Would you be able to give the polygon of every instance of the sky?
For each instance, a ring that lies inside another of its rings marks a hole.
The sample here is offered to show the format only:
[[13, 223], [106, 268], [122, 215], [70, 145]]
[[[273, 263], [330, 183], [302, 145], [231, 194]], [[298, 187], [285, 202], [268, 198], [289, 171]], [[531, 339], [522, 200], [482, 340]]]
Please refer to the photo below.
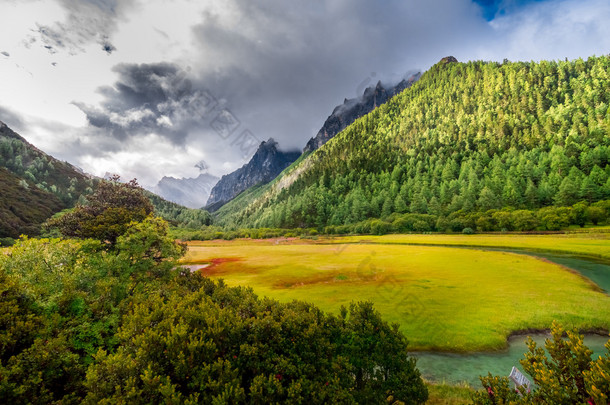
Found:
[[239, 168], [249, 160], [260, 142], [273, 137], [284, 150], [301, 150], [316, 133], [337, 104], [360, 95], [365, 87], [379, 80], [390, 85], [416, 71], [424, 71], [447, 55], [455, 56], [459, 61], [570, 59], [610, 53], [610, 0], [319, 0], [309, 1], [257, 0], [0, 0], [0, 119], [40, 149], [97, 176], [115, 172], [125, 179], [137, 178], [142, 185], [151, 189], [163, 176], [195, 177], [203, 170], [219, 176]]

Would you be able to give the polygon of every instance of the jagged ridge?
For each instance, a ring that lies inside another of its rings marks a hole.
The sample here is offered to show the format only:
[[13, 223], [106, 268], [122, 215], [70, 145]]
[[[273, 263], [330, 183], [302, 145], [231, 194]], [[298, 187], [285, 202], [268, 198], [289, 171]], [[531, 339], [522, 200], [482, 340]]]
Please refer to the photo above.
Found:
[[210, 212], [215, 211], [245, 190], [260, 183], [266, 183], [274, 179], [278, 174], [292, 163], [300, 156], [300, 152], [285, 152], [278, 150], [278, 143], [271, 137], [267, 142], [263, 141], [249, 162], [234, 172], [223, 176], [212, 189], [206, 207]]
[[359, 99], [345, 99], [343, 104], [336, 107], [327, 119], [315, 137], [310, 139], [303, 150], [304, 153], [313, 151], [319, 148], [352, 123], [358, 118], [367, 114], [377, 107], [385, 103], [390, 99], [412, 85], [421, 77], [421, 73], [412, 74], [408, 79], [404, 79], [396, 85], [385, 88], [380, 80], [375, 87], [369, 87], [364, 91], [363, 96]]

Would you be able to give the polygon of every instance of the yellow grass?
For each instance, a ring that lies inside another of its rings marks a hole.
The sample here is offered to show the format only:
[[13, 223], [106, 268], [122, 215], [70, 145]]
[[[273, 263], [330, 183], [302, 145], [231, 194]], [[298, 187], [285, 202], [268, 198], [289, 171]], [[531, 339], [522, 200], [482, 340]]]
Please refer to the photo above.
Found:
[[[497, 247], [510, 241], [512, 247], [526, 242], [541, 247], [550, 245], [559, 246], [563, 238], [553, 236], [553, 241], [528, 236], [512, 241], [510, 236], [489, 237], [469, 236], [390, 235], [377, 237], [348, 237], [344, 239], [309, 241], [216, 241], [191, 243], [184, 263], [209, 263], [216, 259], [233, 259], [213, 265], [203, 271], [212, 277], [223, 278], [230, 285], [251, 286], [258, 294], [284, 301], [296, 299], [313, 302], [324, 310], [337, 313], [341, 306], [357, 300], [371, 300], [387, 321], [398, 322], [410, 341], [412, 349], [462, 351], [498, 349], [505, 346], [507, 335], [516, 330], [549, 328], [554, 318], [566, 325], [585, 329], [600, 328], [610, 330], [610, 299], [585, 279], [557, 265], [525, 255], [448, 247], [403, 245], [402, 243], [441, 244], [458, 244], [475, 241]], [[594, 239], [579, 247], [579, 251], [598, 252]], [[373, 242], [351, 244], [363, 240]]]

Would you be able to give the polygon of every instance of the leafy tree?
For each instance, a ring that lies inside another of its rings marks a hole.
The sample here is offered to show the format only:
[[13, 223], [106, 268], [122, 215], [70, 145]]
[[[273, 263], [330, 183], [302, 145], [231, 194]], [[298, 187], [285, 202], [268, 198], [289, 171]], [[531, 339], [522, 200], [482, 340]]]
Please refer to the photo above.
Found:
[[585, 213], [587, 217], [587, 219], [593, 223], [594, 225], [598, 225], [601, 222], [605, 220], [607, 216], [606, 215], [605, 211], [600, 207], [595, 206], [591, 206], [586, 208]]
[[94, 193], [88, 199], [88, 205], [77, 205], [74, 210], [50, 222], [50, 226], [57, 226], [63, 235], [71, 237], [88, 238], [96, 239], [107, 243], [111, 246], [115, 244], [118, 237], [125, 233], [130, 223], [142, 221], [153, 212], [153, 207], [150, 201], [144, 194], [135, 179], [125, 183], [119, 182], [120, 178], [116, 176], [109, 181], [102, 181]]

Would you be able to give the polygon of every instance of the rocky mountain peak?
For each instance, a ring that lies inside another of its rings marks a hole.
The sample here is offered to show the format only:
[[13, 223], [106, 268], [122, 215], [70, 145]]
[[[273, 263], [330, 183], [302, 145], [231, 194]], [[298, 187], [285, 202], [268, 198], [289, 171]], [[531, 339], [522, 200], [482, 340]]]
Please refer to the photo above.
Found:
[[343, 104], [336, 107], [327, 119], [322, 127], [315, 137], [310, 139], [302, 152], [311, 152], [317, 149], [353, 122], [358, 118], [368, 113], [408, 87], [418, 80], [421, 75], [420, 73], [416, 73], [403, 80], [395, 86], [384, 87], [380, 80], [376, 85], [365, 89], [361, 98], [357, 99], [345, 99]]
[[300, 152], [296, 151], [292, 152], [284, 152], [280, 150], [277, 141], [270, 137], [267, 141], [262, 141], [257, 150], [248, 163], [228, 175], [224, 175], [212, 189], [205, 208], [211, 211], [215, 211], [242, 192], [247, 189], [258, 184], [266, 183], [272, 180], [283, 170], [287, 167], [299, 157]]
[[455, 57], [451, 56], [447, 56], [447, 57], [442, 58], [439, 63], [445, 64], [450, 63], [458, 63], [458, 61]]

